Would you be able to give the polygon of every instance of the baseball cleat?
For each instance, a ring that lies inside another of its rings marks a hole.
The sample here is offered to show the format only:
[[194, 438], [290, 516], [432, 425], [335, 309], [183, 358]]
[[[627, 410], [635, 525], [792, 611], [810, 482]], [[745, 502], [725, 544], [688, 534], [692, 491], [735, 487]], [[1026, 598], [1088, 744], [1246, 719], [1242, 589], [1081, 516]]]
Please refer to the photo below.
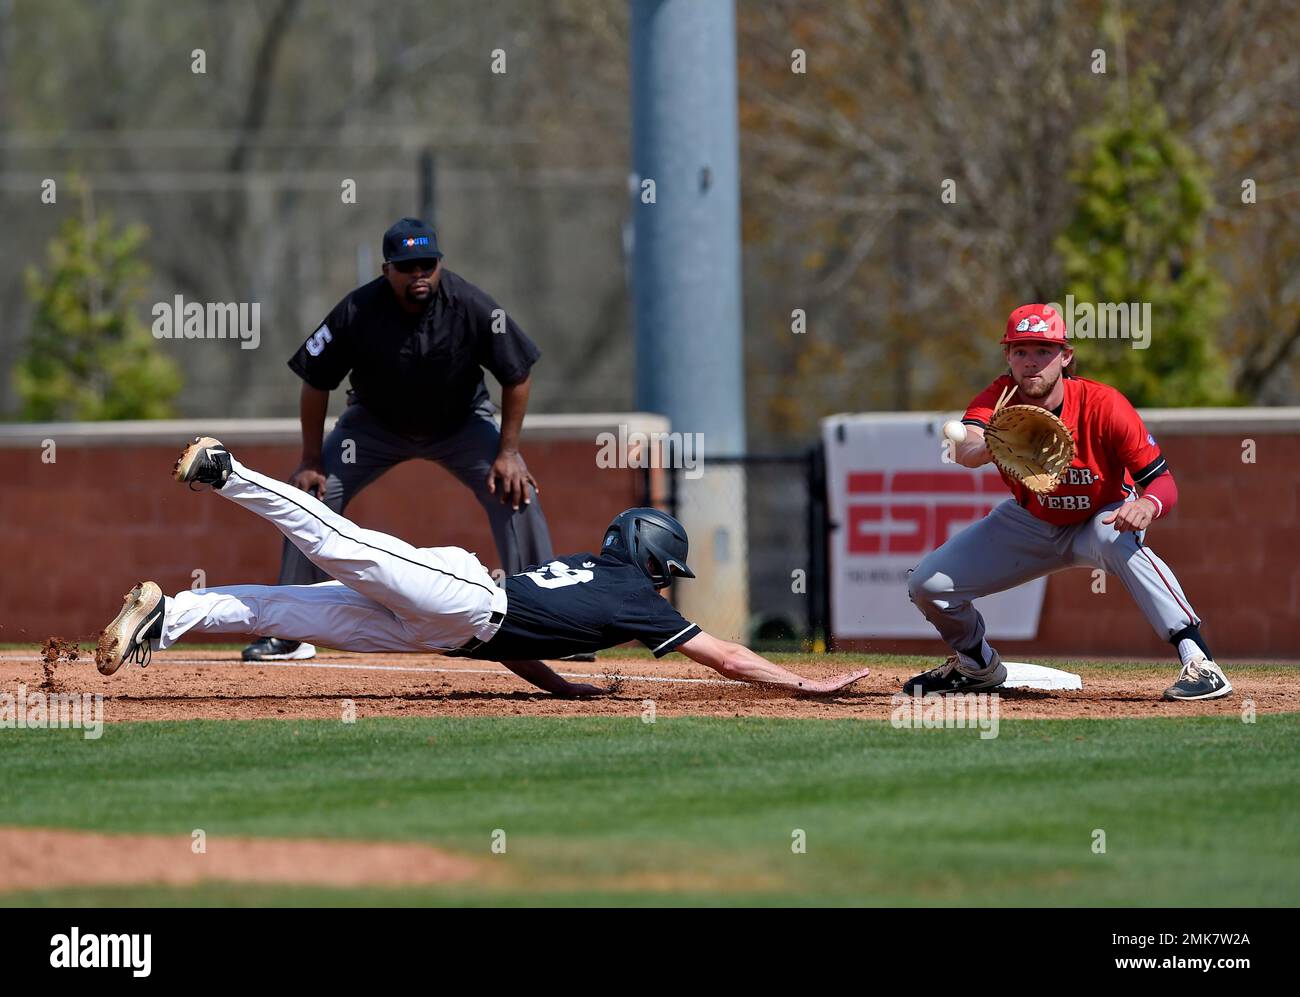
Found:
[[1232, 686], [1218, 665], [1201, 654], [1187, 662], [1183, 667], [1175, 684], [1164, 691], [1163, 700], [1201, 700], [1218, 698], [1229, 695], [1232, 691]]
[[995, 651], [992, 665], [979, 670], [969, 668], [958, 654], [951, 655], [944, 664], [915, 676], [904, 683], [903, 690], [906, 694], [915, 694], [987, 691], [1001, 686], [1007, 677], [1007, 669]]
[[173, 473], [175, 480], [184, 483], [198, 482], [211, 485], [219, 490], [226, 482], [232, 472], [231, 456], [222, 444], [213, 437], [199, 437], [185, 449], [176, 462]]
[[104, 675], [113, 675], [128, 658], [136, 661], [143, 667], [148, 665], [152, 649], [151, 641], [161, 638], [166, 600], [159, 586], [150, 580], [138, 583], [125, 597], [122, 610], [99, 636], [95, 652], [96, 667]]
[[270, 661], [303, 660], [313, 658], [317, 652], [315, 646], [306, 642], [291, 641], [273, 637], [261, 637], [245, 648], [241, 656], [243, 661]]

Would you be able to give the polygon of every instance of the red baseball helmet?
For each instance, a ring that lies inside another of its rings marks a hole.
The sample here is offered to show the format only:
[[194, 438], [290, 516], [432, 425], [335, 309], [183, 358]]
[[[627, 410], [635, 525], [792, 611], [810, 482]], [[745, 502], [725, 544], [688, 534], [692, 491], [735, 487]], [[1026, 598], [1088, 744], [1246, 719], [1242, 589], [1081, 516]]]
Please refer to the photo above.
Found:
[[1064, 319], [1054, 308], [1046, 304], [1033, 303], [1020, 306], [1012, 312], [1007, 322], [1005, 334], [1001, 341], [1002, 345], [1026, 342], [1045, 342], [1069, 346]]

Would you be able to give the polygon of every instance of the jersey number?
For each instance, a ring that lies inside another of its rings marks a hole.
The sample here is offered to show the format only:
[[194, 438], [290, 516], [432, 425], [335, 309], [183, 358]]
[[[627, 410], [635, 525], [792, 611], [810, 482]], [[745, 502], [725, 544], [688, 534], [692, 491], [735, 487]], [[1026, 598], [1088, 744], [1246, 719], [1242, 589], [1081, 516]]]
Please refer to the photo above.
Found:
[[592, 571], [571, 568], [559, 561], [553, 561], [544, 568], [524, 573], [524, 576], [529, 578], [542, 588], [551, 589], [566, 587], [591, 581], [595, 575]]
[[319, 356], [323, 351], [326, 344], [332, 341], [332, 335], [327, 325], [323, 325], [306, 341], [305, 346], [308, 352], [312, 356]]

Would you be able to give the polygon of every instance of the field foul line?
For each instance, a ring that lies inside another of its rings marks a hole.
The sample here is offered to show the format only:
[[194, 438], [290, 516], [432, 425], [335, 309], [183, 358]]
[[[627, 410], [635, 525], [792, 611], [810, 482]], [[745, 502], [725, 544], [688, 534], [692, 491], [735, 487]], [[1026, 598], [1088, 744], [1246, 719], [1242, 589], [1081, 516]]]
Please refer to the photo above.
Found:
[[[515, 675], [506, 669], [441, 668], [335, 663], [312, 663], [301, 661], [263, 661], [257, 662], [239, 663], [244, 667], [274, 667], [349, 670], [362, 670], [435, 674], [470, 674]], [[746, 683], [733, 680], [614, 674], [608, 673], [578, 673], [558, 672], [562, 677], [571, 678], [635, 681], [674, 684], [745, 685]], [[169, 665], [217, 665], [225, 667], [227, 663], [210, 659], [183, 659], [169, 658], [159, 662]], [[44, 660], [38, 656], [5, 657], [9, 661], [39, 662]]]
[[[403, 666], [334, 664], [330, 663], [306, 664], [299, 662], [255, 662], [257, 667], [273, 666], [278, 667], [301, 667], [331, 669], [351, 669], [413, 672], [422, 673], [514, 675], [507, 669], [435, 668], [415, 668]], [[558, 672], [562, 677], [573, 678], [638, 681], [683, 684], [740, 685], [745, 683], [732, 680], [715, 680], [711, 679], [596, 673], [578, 673]]]

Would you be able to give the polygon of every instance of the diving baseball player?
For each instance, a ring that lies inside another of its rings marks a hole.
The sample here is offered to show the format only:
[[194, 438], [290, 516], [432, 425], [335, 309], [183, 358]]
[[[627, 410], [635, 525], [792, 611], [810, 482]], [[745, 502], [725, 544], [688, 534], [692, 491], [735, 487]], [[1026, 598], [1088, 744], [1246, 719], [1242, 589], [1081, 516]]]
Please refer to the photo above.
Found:
[[794, 674], [742, 646], [714, 638], [680, 616], [659, 593], [676, 577], [694, 577], [686, 562], [688, 544], [684, 530], [674, 518], [655, 509], [631, 509], [619, 515], [605, 532], [599, 554], [574, 554], [508, 577], [502, 589], [472, 554], [458, 547], [416, 548], [395, 537], [360, 528], [308, 493], [244, 467], [215, 439], [202, 436], [181, 453], [173, 474], [179, 482], [209, 484], [222, 496], [273, 522], [293, 545], [334, 580], [308, 585], [240, 585], [163, 595], [157, 583], [136, 584], [97, 643], [96, 660], [100, 672], [111, 675], [129, 658], [145, 665], [153, 648], [168, 648], [189, 632], [236, 634], [258, 632], [360, 652], [432, 652], [497, 661], [536, 686], [564, 698], [603, 694], [597, 686], [567, 681], [539, 660], [607, 648], [631, 640], [641, 640], [658, 658], [676, 650], [728, 677], [808, 693], [835, 693], [868, 674], [867, 668], [817, 682]]
[[1003, 684], [1007, 673], [997, 651], [985, 640], [985, 623], [972, 600], [1072, 566], [1093, 566], [1119, 577], [1159, 636], [1174, 645], [1182, 665], [1177, 681], [1163, 693], [1170, 700], [1212, 699], [1228, 695], [1232, 688], [1200, 633], [1200, 621], [1169, 566], [1143, 542], [1149, 523], [1170, 513], [1177, 500], [1177, 487], [1157, 444], [1130, 403], [1115, 388], [1070, 374], [1073, 356], [1062, 317], [1046, 304], [1025, 304], [1011, 313], [1002, 342], [1009, 369], [973, 400], [965, 414], [966, 439], [955, 446], [955, 461], [973, 469], [992, 460], [984, 432], [1002, 393], [1015, 386], [1010, 401], [1051, 411], [1069, 427], [1076, 444], [1075, 455], [1054, 490], [1040, 496], [1000, 468], [1013, 496], [925, 557], [909, 576], [909, 596], [954, 652], [944, 664], [907, 681], [905, 692], [985, 691]]

